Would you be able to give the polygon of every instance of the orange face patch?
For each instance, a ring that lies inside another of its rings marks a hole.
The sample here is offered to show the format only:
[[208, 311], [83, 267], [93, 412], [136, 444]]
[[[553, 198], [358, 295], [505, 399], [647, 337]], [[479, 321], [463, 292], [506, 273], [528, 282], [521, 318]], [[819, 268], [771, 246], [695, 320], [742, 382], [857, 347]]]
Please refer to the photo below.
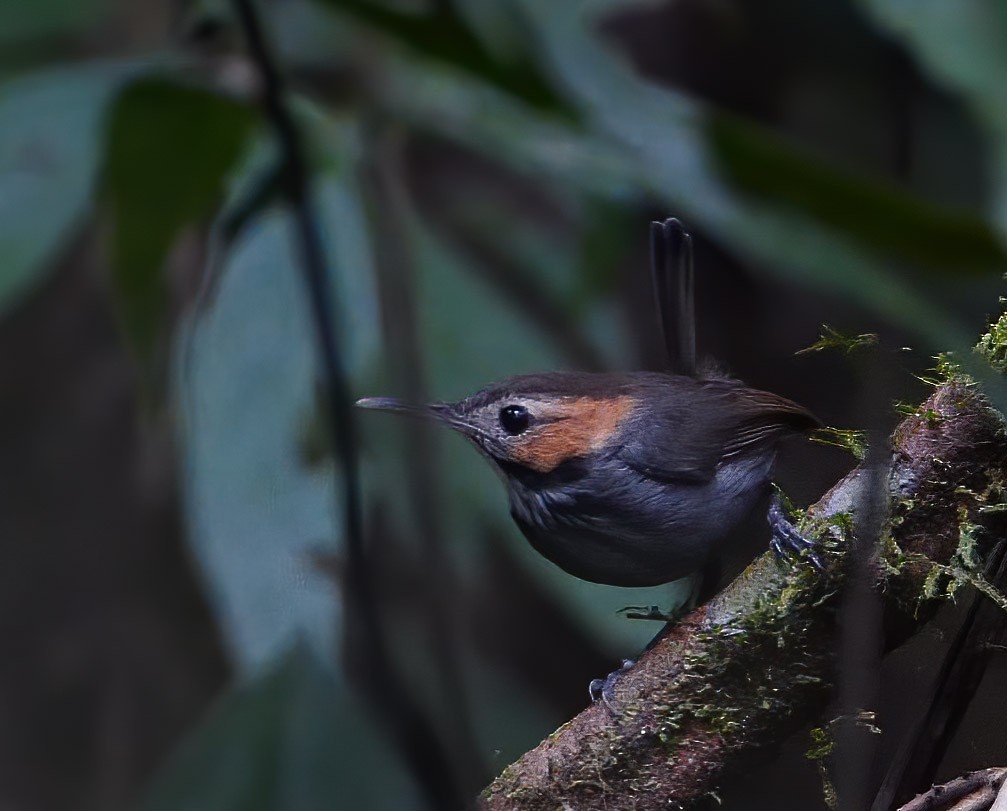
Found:
[[549, 422], [530, 431], [512, 446], [511, 459], [540, 473], [548, 473], [568, 459], [584, 456], [603, 447], [635, 405], [635, 399], [627, 395], [604, 399], [579, 398], [557, 403], [541, 413]]

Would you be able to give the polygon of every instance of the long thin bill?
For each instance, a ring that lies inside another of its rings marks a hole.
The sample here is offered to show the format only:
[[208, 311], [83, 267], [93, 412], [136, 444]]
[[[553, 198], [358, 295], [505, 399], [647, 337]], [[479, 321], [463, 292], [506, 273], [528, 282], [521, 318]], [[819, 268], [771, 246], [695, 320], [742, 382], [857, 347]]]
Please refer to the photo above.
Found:
[[433, 416], [430, 410], [427, 406], [420, 406], [409, 404], [395, 398], [387, 397], [370, 397], [359, 399], [355, 404], [357, 407], [375, 410], [380, 410], [409, 413], [419, 416]]
[[454, 410], [450, 404], [442, 403], [435, 403], [427, 405], [417, 405], [404, 402], [396, 398], [386, 397], [371, 397], [358, 400], [355, 405], [361, 408], [401, 413], [416, 417], [435, 420], [444, 423], [465, 433], [471, 433], [474, 429], [465, 421], [457, 417]]

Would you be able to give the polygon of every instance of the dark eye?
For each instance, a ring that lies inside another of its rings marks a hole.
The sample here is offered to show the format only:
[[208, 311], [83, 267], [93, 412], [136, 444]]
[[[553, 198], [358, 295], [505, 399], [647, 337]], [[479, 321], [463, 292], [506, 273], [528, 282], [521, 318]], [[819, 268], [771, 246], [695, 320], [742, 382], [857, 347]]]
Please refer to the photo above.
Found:
[[529, 427], [531, 416], [526, 408], [520, 405], [508, 405], [500, 410], [499, 417], [501, 426], [507, 434], [514, 436], [522, 433]]

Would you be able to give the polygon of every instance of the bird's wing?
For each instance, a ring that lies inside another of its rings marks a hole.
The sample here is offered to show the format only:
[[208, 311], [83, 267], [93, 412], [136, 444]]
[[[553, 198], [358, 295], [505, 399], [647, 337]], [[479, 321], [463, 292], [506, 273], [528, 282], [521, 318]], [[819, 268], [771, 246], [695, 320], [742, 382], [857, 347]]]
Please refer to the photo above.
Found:
[[807, 431], [819, 425], [818, 420], [804, 408], [780, 396], [746, 387], [736, 381], [718, 380], [695, 381], [693, 386], [647, 390], [644, 395], [650, 407], [639, 411], [618, 452], [622, 462], [649, 478], [665, 481], [702, 484], [711, 480], [721, 462], [768, 447], [784, 434]]

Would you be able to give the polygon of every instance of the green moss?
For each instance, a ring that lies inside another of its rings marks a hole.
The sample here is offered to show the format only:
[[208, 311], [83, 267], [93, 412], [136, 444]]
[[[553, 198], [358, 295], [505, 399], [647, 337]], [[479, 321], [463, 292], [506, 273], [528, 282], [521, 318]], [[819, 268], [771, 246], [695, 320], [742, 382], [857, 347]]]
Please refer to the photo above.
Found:
[[949, 381], [961, 377], [963, 373], [959, 364], [954, 358], [953, 352], [941, 352], [935, 358], [935, 365], [934, 370], [942, 381]]
[[[945, 596], [949, 597], [954, 595], [962, 584], [969, 584], [992, 601], [1001, 609], [1007, 612], [1007, 597], [980, 574], [968, 571], [959, 567], [941, 564], [931, 560], [923, 555], [912, 554], [905, 556], [908, 562], [922, 563], [933, 568], [928, 575], [922, 591], [921, 599], [932, 599]], [[949, 583], [943, 590], [938, 587], [942, 577], [949, 577]]]
[[[919, 417], [923, 419], [928, 428], [935, 428], [939, 426], [943, 420], [944, 416], [931, 408], [924, 407], [924, 405], [914, 405], [900, 401], [896, 401], [892, 404], [896, 412], [905, 417]], [[934, 378], [927, 378], [927, 382], [935, 385], [941, 381]]]
[[835, 741], [829, 729], [825, 727], [815, 727], [810, 730], [811, 744], [805, 753], [805, 757], [810, 760], [815, 761], [821, 760], [829, 756], [833, 751], [835, 747]]
[[968, 571], [977, 572], [981, 570], [981, 563], [977, 548], [977, 540], [981, 527], [968, 521], [966, 515], [962, 517], [959, 527], [959, 543], [952, 559], [952, 565], [959, 565]]
[[[820, 577], [809, 565], [799, 563], [792, 566], [776, 587], [759, 600], [754, 610], [733, 620], [696, 634], [695, 652], [684, 657], [682, 672], [676, 680], [680, 685], [691, 682], [694, 689], [683, 691], [694, 698], [663, 709], [662, 724], [658, 732], [658, 739], [670, 746], [681, 746], [681, 733], [691, 719], [701, 721], [703, 727], [737, 743], [758, 736], [761, 727], [789, 714], [807, 690], [822, 687], [820, 655], [815, 644], [815, 630], [809, 627], [799, 604], [812, 605]], [[807, 659], [781, 668], [772, 665], [773, 657], [761, 653], [784, 649], [805, 652]], [[766, 663], [756, 679], [751, 678], [754, 660]]]
[[[979, 552], [979, 537], [983, 528], [969, 520], [969, 509], [964, 504], [959, 506], [959, 542], [947, 565], [940, 563], [918, 553], [904, 553], [893, 543], [894, 553], [885, 555], [885, 563], [897, 573], [908, 564], [922, 564], [929, 569], [919, 592], [916, 609], [926, 602], [937, 599], [953, 599], [964, 585], [970, 585], [991, 600], [1003, 610], [1007, 612], [1007, 597], [985, 578], [983, 571], [983, 562]], [[966, 488], [958, 488], [955, 494], [967, 496], [973, 504], [981, 504], [995, 495], [999, 497], [1000, 489], [997, 485], [991, 485], [985, 493], [977, 493]], [[1004, 511], [1007, 505], [996, 503], [979, 509], [979, 513]]]
[[856, 459], [861, 461], [865, 458], [867, 445], [865, 432], [851, 429], [841, 429], [827, 426], [815, 430], [810, 437], [812, 441], [821, 444], [839, 447], [849, 451]]
[[817, 516], [807, 517], [798, 522], [797, 526], [803, 536], [817, 540], [819, 556], [841, 556], [855, 535], [854, 515], [850, 512], [837, 512], [830, 515], [822, 517]]
[[928, 572], [921, 589], [921, 601], [928, 601], [936, 598], [940, 592], [939, 588], [941, 577], [943, 573], [941, 567], [929, 559], [925, 559], [928, 564], [932, 564], [932, 569]]
[[980, 354], [984, 356], [991, 366], [1001, 372], [1007, 372], [1007, 312], [991, 325], [988, 332], [982, 335], [975, 349]]
[[[960, 366], [954, 359], [953, 353], [943, 352], [934, 357], [935, 363], [926, 373], [915, 376], [921, 381], [935, 388], [949, 382], [956, 381], [965, 382], [970, 380], [964, 373]], [[916, 413], [915, 409], [910, 413]]]
[[835, 811], [839, 808], [838, 793], [827, 771], [824, 761], [819, 761], [817, 764], [822, 783], [823, 795], [823, 799], [827, 808], [831, 811]]
[[846, 335], [823, 323], [821, 335], [817, 341], [804, 349], [798, 350], [797, 355], [826, 350], [838, 350], [848, 354], [858, 350], [876, 347], [879, 342], [878, 334], [866, 333], [853, 336]]

